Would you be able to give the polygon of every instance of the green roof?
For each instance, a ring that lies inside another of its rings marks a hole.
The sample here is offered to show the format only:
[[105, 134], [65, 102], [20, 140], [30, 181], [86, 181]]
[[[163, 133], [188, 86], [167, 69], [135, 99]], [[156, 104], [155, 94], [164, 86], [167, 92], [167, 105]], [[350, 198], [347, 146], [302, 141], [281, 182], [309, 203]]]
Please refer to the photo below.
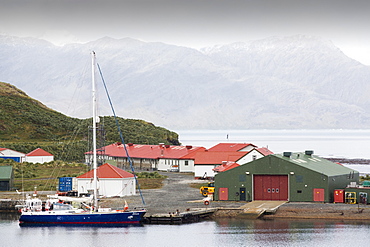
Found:
[[11, 179], [12, 175], [12, 168], [13, 170], [12, 166], [0, 166], [0, 180], [7, 180]]
[[316, 172], [324, 174], [328, 176], [335, 176], [352, 173], [358, 173], [358, 171], [349, 168], [337, 163], [334, 163], [326, 159], [317, 156], [311, 155], [307, 155], [304, 153], [292, 153], [290, 157], [287, 157], [283, 155], [279, 154], [274, 154], [275, 156], [283, 159], [295, 164], [306, 168]]

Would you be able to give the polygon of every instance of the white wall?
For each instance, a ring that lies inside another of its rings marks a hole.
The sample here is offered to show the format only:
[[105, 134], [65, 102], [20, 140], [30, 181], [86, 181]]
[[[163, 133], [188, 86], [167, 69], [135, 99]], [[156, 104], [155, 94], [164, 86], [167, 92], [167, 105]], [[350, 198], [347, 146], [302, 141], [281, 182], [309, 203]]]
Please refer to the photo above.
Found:
[[261, 153], [255, 150], [253, 150], [251, 151], [236, 162], [237, 164], [242, 165], [246, 163], [250, 162], [254, 160], [254, 156], [256, 160], [257, 159], [264, 157]]
[[41, 164], [46, 162], [50, 162], [54, 160], [54, 156], [25, 156], [24, 162], [25, 160], [25, 162], [34, 163], [41, 163]]
[[25, 158], [25, 154], [20, 152], [9, 149], [5, 149], [5, 150], [0, 151], [0, 159], [1, 157], [1, 156], [8, 157], [18, 157], [20, 158], [20, 162], [23, 162]]
[[[179, 171], [182, 172], [195, 172], [194, 164], [194, 160], [180, 160], [179, 167]], [[185, 165], [186, 163], [187, 161], [187, 165]]]
[[[98, 179], [98, 190], [99, 196], [109, 197], [118, 196], [122, 197], [123, 196], [128, 196], [136, 194], [136, 183], [134, 178], [120, 178], [118, 179], [114, 178], [110, 179], [106, 178]], [[93, 183], [92, 179], [79, 178], [77, 179], [78, 189], [78, 194], [84, 193], [88, 193], [89, 190], [93, 190]]]
[[[158, 164], [158, 170], [161, 171], [170, 171], [189, 172], [194, 172], [194, 160], [189, 160], [169, 159], [159, 159]], [[185, 165], [185, 164], [187, 160], [187, 165]]]
[[194, 168], [195, 172], [194, 176], [197, 178], [199, 178], [203, 177], [205, 173], [207, 178], [211, 177], [212, 179], [215, 175], [215, 172], [211, 169], [213, 169], [218, 166], [216, 165], [195, 165]]
[[159, 159], [158, 164], [158, 170], [161, 171], [178, 171], [179, 169], [180, 160], [176, 159]]

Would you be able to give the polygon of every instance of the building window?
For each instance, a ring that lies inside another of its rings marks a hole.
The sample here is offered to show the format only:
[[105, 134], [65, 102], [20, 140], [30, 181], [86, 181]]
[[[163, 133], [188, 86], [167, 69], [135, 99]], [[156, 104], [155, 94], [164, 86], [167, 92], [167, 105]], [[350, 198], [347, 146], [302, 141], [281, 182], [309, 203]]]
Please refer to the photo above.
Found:
[[190, 162], [186, 160], [185, 162], [185, 166], [186, 166], [190, 165], [187, 163]]
[[303, 176], [301, 175], [296, 175], [296, 183], [303, 183]]
[[241, 174], [240, 176], [239, 174], [239, 182], [245, 182], [246, 180], [246, 175], [245, 174]]
[[297, 190], [297, 193], [302, 193], [302, 190]]
[[252, 159], [253, 161], [257, 159], [257, 155], [252, 155]]

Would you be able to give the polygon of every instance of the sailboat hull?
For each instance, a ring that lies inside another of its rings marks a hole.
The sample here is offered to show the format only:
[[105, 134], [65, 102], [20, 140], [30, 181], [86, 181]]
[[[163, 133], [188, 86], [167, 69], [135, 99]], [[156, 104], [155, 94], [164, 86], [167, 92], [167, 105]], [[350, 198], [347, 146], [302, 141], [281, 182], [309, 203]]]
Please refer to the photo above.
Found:
[[41, 225], [67, 225], [90, 226], [115, 226], [136, 225], [140, 225], [143, 219], [145, 212], [144, 210], [142, 211], [125, 212], [91, 213], [70, 213], [72, 214], [64, 213], [40, 212], [31, 213], [33, 212], [23, 213], [19, 220], [20, 226]]

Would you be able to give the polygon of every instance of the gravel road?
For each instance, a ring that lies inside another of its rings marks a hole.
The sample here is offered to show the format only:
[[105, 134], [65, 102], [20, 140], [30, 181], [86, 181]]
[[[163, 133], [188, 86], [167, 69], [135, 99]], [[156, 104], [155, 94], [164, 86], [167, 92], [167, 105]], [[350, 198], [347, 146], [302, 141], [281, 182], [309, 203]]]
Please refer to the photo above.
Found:
[[[194, 180], [193, 175], [170, 172], [159, 172], [163, 175], [169, 177], [163, 181], [163, 187], [159, 189], [147, 189], [142, 191], [145, 203], [145, 207], [147, 210], [147, 215], [159, 214], [166, 213], [164, 214], [176, 212], [176, 210], [183, 212], [191, 208], [223, 207], [240, 207], [246, 203], [234, 202], [211, 202], [207, 207], [203, 201], [204, 197], [200, 194], [198, 189], [189, 187], [190, 183], [203, 183], [206, 181]], [[112, 208], [117, 207], [122, 207], [122, 201], [124, 199], [128, 202], [130, 209], [137, 208], [143, 208], [143, 204], [140, 195], [136, 195], [120, 199], [105, 199], [101, 202], [109, 204]]]

